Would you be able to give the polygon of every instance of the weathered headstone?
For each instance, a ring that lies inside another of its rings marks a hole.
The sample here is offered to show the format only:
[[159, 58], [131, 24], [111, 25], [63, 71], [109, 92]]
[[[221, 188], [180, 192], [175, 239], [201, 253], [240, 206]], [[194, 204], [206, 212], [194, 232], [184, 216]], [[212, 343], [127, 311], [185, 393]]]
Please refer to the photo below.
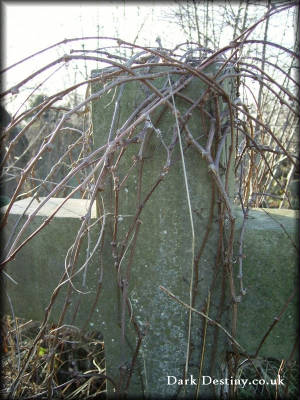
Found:
[[[168, 374], [182, 380], [187, 353], [189, 310], [167, 296], [159, 286], [166, 288], [187, 304], [190, 302], [190, 280], [195, 258], [205, 237], [208, 224], [211, 218], [211, 227], [199, 265], [196, 269], [195, 301], [194, 306], [199, 309], [204, 308], [213, 279], [221, 280], [215, 266], [219, 224], [217, 218], [216, 196], [213, 197], [211, 180], [206, 163], [192, 147], [186, 151], [184, 160], [186, 168], [195, 230], [195, 254], [192, 253], [193, 241], [182, 163], [178, 142], [172, 156], [173, 165], [152, 194], [139, 216], [140, 223], [134, 250], [134, 256], [131, 262], [131, 246], [120, 264], [116, 268], [111, 243], [114, 237], [107, 232], [103, 288], [103, 298], [110, 300], [108, 305], [100, 308], [104, 323], [103, 330], [107, 359], [106, 364], [108, 373], [120, 386], [120, 390], [132, 394], [143, 393], [148, 396], [173, 395], [178, 391], [178, 385], [167, 385]], [[117, 250], [120, 254], [122, 243], [140, 206], [162, 174], [166, 160], [166, 151], [162, 141], [168, 146], [174, 136], [175, 118], [168, 108], [161, 107], [149, 117], [156, 129], [149, 133], [148, 143], [143, 156], [119, 192], [119, 215], [126, 215], [118, 225]], [[109, 93], [93, 103], [94, 147], [100, 147], [107, 142], [114, 111], [113, 97], [119, 94]], [[135, 109], [145, 98], [142, 82], [126, 83], [120, 105], [117, 130], [121, 127]], [[193, 313], [191, 332], [191, 355], [188, 374], [198, 375], [202, 341], [203, 318]], [[189, 128], [196, 137], [202, 136], [201, 143], [206, 144], [209, 128], [208, 119], [198, 110], [194, 111], [188, 123]], [[140, 154], [142, 144], [134, 144], [127, 150], [118, 167], [117, 174], [121, 183], [132, 164], [132, 159]], [[196, 78], [182, 92], [195, 102], [207, 87]], [[217, 316], [220, 291], [218, 283], [211, 299], [210, 316]], [[208, 327], [205, 360], [210, 359], [213, 346], [213, 327]], [[114, 193], [111, 187], [110, 195], [105, 196], [105, 210], [114, 214]], [[176, 96], [176, 106], [182, 114], [192, 105]], [[160, 91], [166, 81], [167, 77], [153, 81]], [[111, 224], [109, 231], [113, 232], [114, 219], [110, 218], [106, 225]], [[127, 290], [130, 308], [122, 297]], [[186, 387], [188, 393], [195, 392], [195, 387]], [[95, 84], [92, 88], [93, 94], [101, 87]], [[143, 167], [139, 190], [139, 169]], [[220, 98], [221, 113], [226, 109]], [[145, 128], [143, 123], [137, 127], [136, 132]], [[217, 72], [215, 65], [209, 72]], [[230, 82], [225, 89], [230, 92]], [[140, 189], [141, 194], [138, 200], [137, 193]], [[159, 124], [155, 122], [160, 114]], [[120, 282], [127, 286], [120, 288]], [[224, 153], [229, 150], [225, 145]], [[172, 76], [173, 81], [179, 77]]]

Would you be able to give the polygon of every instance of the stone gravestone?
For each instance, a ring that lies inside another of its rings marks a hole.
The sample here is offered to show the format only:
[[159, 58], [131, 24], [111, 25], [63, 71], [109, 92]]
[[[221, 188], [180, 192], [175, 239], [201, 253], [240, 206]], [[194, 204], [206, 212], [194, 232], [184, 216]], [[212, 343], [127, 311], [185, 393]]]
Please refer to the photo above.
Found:
[[[107, 369], [115, 381], [119, 383], [121, 390], [130, 394], [143, 392], [146, 396], [173, 395], [180, 389], [177, 385], [168, 385], [168, 375], [182, 380], [187, 351], [189, 311], [166, 295], [161, 286], [169, 290], [185, 303], [189, 303], [191, 271], [196, 256], [206, 235], [208, 222], [212, 218], [211, 229], [197, 271], [196, 295], [194, 307], [202, 311], [205, 306], [210, 288], [215, 279], [216, 289], [212, 294], [210, 316], [217, 316], [220, 297], [225, 294], [221, 292], [220, 283], [223, 274], [215, 266], [219, 224], [217, 218], [216, 196], [213, 197], [211, 180], [206, 163], [192, 147], [187, 150], [185, 158], [196, 238], [195, 253], [192, 253], [192, 235], [182, 163], [178, 143], [171, 158], [174, 164], [152, 194], [139, 217], [139, 229], [132, 262], [130, 247], [120, 265], [118, 260], [116, 269], [112, 246], [113, 238], [109, 232], [106, 238], [104, 264], [103, 298], [109, 298], [110, 306], [101, 307], [102, 318], [105, 322], [103, 329], [107, 359]], [[118, 252], [140, 206], [162, 174], [166, 160], [166, 153], [160, 134], [166, 145], [170, 144], [174, 134], [175, 118], [169, 110], [161, 106], [155, 114], [150, 115], [151, 122], [159, 131], [150, 129], [148, 141], [143, 156], [119, 192], [119, 215], [117, 246]], [[119, 94], [112, 92], [93, 103], [94, 146], [99, 147], [106, 144], [114, 111], [113, 97]], [[141, 83], [131, 82], [124, 85], [116, 129], [120, 129], [136, 107], [146, 99]], [[190, 374], [198, 377], [204, 321], [200, 315], [192, 314]], [[189, 120], [188, 124], [195, 137], [203, 136], [201, 143], [206, 144], [209, 127], [207, 119], [197, 109]], [[140, 154], [140, 144], [135, 144], [128, 149], [117, 169], [119, 183], [123, 180], [132, 165], [132, 158]], [[195, 102], [207, 87], [196, 77], [182, 93]], [[213, 341], [214, 327], [208, 327], [204, 365], [209, 365], [211, 356], [219, 357]], [[114, 214], [114, 193], [111, 186], [110, 195], [105, 196], [105, 211]], [[188, 102], [176, 96], [176, 105], [182, 114], [191, 106]], [[154, 81], [160, 91], [166, 82], [165, 78]], [[131, 310], [121, 297], [126, 289]], [[93, 94], [102, 87], [95, 84], [92, 89]], [[112, 217], [108, 223], [112, 233], [114, 221]], [[221, 112], [226, 111], [226, 107], [220, 98]], [[186, 387], [186, 392], [194, 393], [195, 387]], [[218, 72], [218, 65], [206, 72]], [[145, 127], [143, 123], [137, 127], [137, 133]], [[128, 287], [120, 289], [122, 279]], [[230, 81], [224, 90], [231, 91]], [[220, 339], [224, 347], [225, 337], [221, 335]], [[143, 168], [141, 179], [139, 175], [139, 168]], [[225, 145], [223, 157], [228, 149]], [[226, 319], [222, 319], [223, 323], [227, 326]], [[136, 194], [141, 191], [139, 200]], [[206, 375], [210, 369], [204, 369]], [[159, 117], [159, 124], [154, 123]], [[173, 81], [179, 78], [172, 76]]]

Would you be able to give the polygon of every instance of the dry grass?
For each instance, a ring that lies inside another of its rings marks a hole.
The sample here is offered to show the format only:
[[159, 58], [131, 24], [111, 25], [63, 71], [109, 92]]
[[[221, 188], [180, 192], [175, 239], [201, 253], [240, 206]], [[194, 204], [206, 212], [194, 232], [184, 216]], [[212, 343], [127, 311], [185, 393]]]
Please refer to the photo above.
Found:
[[[91, 333], [83, 335], [79, 330], [71, 326], [64, 326], [59, 329], [57, 344], [54, 349], [52, 345], [54, 334], [57, 330], [55, 326], [48, 326], [43, 336], [35, 346], [33, 356], [12, 398], [10, 393], [14, 383], [18, 378], [18, 373], [24, 362], [29, 349], [33, 346], [34, 340], [40, 328], [39, 323], [32, 321], [27, 321], [18, 318], [14, 321], [7, 316], [2, 319], [2, 382], [0, 392], [1, 398], [26, 399], [42, 399], [49, 398], [48, 389], [52, 390], [52, 398], [75, 399], [88, 399], [92, 398], [105, 399], [104, 351], [103, 341], [99, 334]], [[49, 360], [54, 350], [55, 354], [54, 371], [49, 387]]]

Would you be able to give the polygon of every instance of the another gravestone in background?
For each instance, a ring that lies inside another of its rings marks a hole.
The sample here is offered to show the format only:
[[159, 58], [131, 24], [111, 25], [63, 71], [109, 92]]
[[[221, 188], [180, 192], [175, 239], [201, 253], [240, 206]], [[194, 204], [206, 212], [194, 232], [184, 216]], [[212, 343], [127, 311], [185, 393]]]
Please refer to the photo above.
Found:
[[[32, 176], [32, 187], [39, 186], [39, 196], [47, 196], [55, 186], [65, 177], [78, 161], [78, 158], [83, 157], [90, 152], [90, 134], [88, 113], [85, 111], [78, 114], [73, 114], [56, 137], [52, 144], [51, 148], [44, 152], [34, 167], [34, 176]], [[45, 138], [49, 137], [56, 127], [65, 112], [70, 110], [71, 105], [65, 102], [62, 104], [56, 104], [47, 108], [33, 123], [26, 132], [26, 136], [30, 142], [30, 154], [32, 158], [37, 153]], [[60, 193], [61, 198], [67, 196], [78, 184], [81, 178], [79, 172], [77, 179], [73, 178], [65, 185]], [[37, 107], [41, 104], [47, 101], [47, 96], [43, 94], [38, 94], [29, 102], [31, 108]], [[35, 117], [37, 111], [24, 120], [26, 124]], [[79, 191], [72, 197], [77, 198], [82, 198], [83, 191]], [[52, 169], [53, 173], [48, 179], [47, 176]], [[62, 159], [61, 158], [67, 151], [67, 156]]]
[[[43, 153], [36, 163], [32, 171], [27, 180], [25, 187], [22, 192], [27, 192], [32, 196], [36, 191], [38, 187], [39, 196], [47, 196], [51, 191], [67, 174], [77, 161], [79, 155], [83, 156], [90, 152], [90, 140], [88, 126], [89, 120], [75, 114], [53, 142], [53, 147]], [[28, 161], [35, 157], [39, 149], [44, 144], [44, 139], [52, 133], [63, 114], [68, 108], [62, 106], [60, 107], [52, 107], [47, 110], [29, 126], [15, 143], [5, 164], [0, 188], [3, 198], [3, 205], [6, 204], [16, 189], [21, 170], [27, 165]], [[13, 128], [5, 135], [5, 130], [11, 122], [11, 117], [2, 105], [1, 108], [1, 138], [2, 158], [11, 141], [18, 135], [35, 116], [38, 111], [24, 119], [18, 126]], [[80, 181], [80, 177], [76, 180], [74, 177], [64, 188], [60, 195], [67, 196]], [[35, 107], [45, 100], [45, 95], [38, 95], [30, 102], [31, 108]], [[62, 160], [59, 159], [69, 149], [68, 156]], [[54, 172], [49, 179], [46, 179], [49, 173], [54, 166]], [[81, 198], [83, 193], [79, 191], [74, 197]], [[83, 139], [76, 145], [72, 145], [81, 138]]]
[[[29, 143], [25, 135], [22, 135], [19, 140], [18, 139], [13, 147], [7, 163], [4, 168], [4, 172], [1, 176], [0, 186], [1, 204], [2, 206], [9, 202], [9, 199], [17, 187], [18, 178], [20, 174], [20, 170], [24, 167], [29, 159], [28, 153], [23, 156], [22, 155], [26, 149]], [[1, 161], [3, 160], [5, 147], [6, 149], [10, 142], [16, 138], [21, 129], [17, 127], [12, 128], [9, 132], [5, 132], [6, 128], [11, 124], [12, 118], [3, 105], [0, 104], [1, 139]]]

